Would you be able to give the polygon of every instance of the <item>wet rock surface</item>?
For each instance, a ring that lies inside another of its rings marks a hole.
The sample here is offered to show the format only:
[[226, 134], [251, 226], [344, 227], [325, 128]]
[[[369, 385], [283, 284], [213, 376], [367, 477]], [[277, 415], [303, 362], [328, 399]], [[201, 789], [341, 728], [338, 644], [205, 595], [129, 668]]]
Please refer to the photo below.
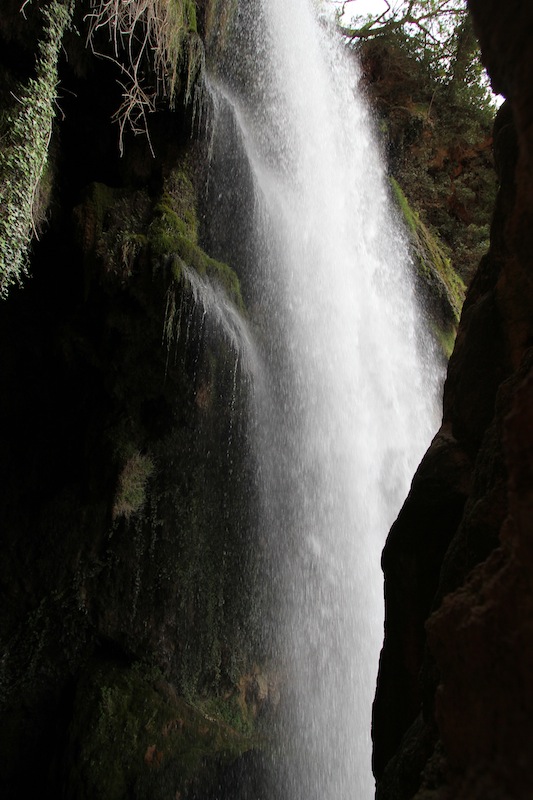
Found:
[[[472, 0], [470, 4], [483, 55], [497, 90], [507, 95], [508, 103], [500, 110], [495, 127], [495, 151], [500, 187], [491, 234], [491, 249], [484, 257], [468, 291], [445, 387], [443, 426], [416, 474], [410, 495], [391, 532], [384, 553], [386, 608], [386, 632], [374, 709], [374, 761], [379, 797], [383, 800], [480, 798], [528, 798], [533, 793], [533, 779], [526, 765], [531, 746], [531, 612], [532, 593], [530, 548], [531, 512], [531, 406], [532, 366], [530, 348], [533, 320], [530, 241], [533, 219], [533, 192], [530, 179], [533, 144], [531, 120], [531, 36], [533, 12], [527, 2], [483, 3]], [[442, 507], [427, 515], [433, 497], [442, 498]], [[432, 462], [436, 464], [428, 487], [427, 472]]]

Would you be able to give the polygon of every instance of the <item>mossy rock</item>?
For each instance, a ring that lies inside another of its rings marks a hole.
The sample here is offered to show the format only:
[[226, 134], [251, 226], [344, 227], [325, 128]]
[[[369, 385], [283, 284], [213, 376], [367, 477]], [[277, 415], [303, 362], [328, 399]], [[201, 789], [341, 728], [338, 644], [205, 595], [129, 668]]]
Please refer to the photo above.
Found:
[[165, 181], [164, 190], [153, 211], [153, 218], [148, 230], [148, 241], [151, 257], [160, 261], [171, 258], [173, 266], [173, 278], [179, 282], [183, 279], [182, 267], [185, 266], [212, 281], [218, 282], [238, 308], [243, 312], [244, 306], [238, 277], [230, 266], [209, 256], [198, 244], [198, 222], [196, 206], [196, 193], [188, 173], [189, 167], [185, 158], [182, 168], [173, 170]]
[[423, 287], [423, 293], [432, 313], [434, 331], [445, 356], [449, 358], [453, 349], [457, 327], [464, 301], [466, 288], [462, 279], [453, 267], [449, 256], [438, 238], [422, 221], [419, 214], [411, 206], [398, 182], [391, 176], [390, 181], [395, 201], [408, 231], [412, 250], [416, 263], [419, 282]]
[[244, 311], [244, 306], [238, 277], [230, 266], [209, 256], [198, 244], [198, 225], [196, 192], [188, 172], [190, 168], [185, 157], [180, 168], [173, 169], [164, 181], [163, 190], [155, 201], [143, 190], [131, 190], [94, 183], [88, 187], [86, 200], [74, 210], [78, 225], [78, 238], [86, 258], [86, 268], [96, 273], [101, 280], [117, 279], [122, 283], [128, 281], [135, 272], [138, 265], [151, 261], [154, 266], [172, 262], [172, 281], [179, 284], [183, 281], [183, 266], [195, 271], [201, 276], [220, 284], [240, 311]]
[[212, 703], [209, 714], [185, 701], [158, 671], [137, 663], [129, 667], [113, 661], [98, 661], [79, 683], [69, 735], [67, 794], [73, 798], [119, 800], [127, 798], [184, 797], [200, 788], [207, 791], [215, 785], [221, 769], [258, 744], [259, 740], [250, 733], [246, 735], [227, 723]]

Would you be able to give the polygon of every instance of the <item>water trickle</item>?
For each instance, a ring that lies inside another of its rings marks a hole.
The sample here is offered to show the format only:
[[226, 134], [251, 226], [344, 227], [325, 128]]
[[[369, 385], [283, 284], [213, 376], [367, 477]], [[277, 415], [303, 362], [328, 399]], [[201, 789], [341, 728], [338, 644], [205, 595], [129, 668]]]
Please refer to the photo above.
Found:
[[[183, 323], [185, 328], [184, 352], [188, 352], [192, 328], [195, 327], [194, 340], [197, 344], [198, 349], [194, 357], [194, 367], [198, 366], [199, 353], [204, 334], [214, 333], [215, 337], [220, 336], [229, 344], [234, 359], [232, 407], [235, 403], [237, 366], [241, 363], [246, 376], [249, 377], [258, 372], [256, 348], [246, 322], [222, 286], [218, 283], [202, 276], [182, 262], [181, 266], [182, 286], [178, 293], [173, 286], [168, 290], [163, 331], [163, 342], [166, 346], [169, 356], [173, 348], [177, 353], [177, 345], [182, 334]], [[185, 313], [185, 323], [182, 322]]]
[[239, 4], [226, 56], [217, 55], [210, 80], [213, 110], [209, 191], [211, 249], [240, 268], [249, 307], [253, 309], [262, 375], [254, 390], [253, 431], [260, 499], [257, 523], [261, 542], [266, 540], [263, 625], [268, 650], [284, 677], [276, 738], [278, 749], [270, 793], [285, 800], [367, 800], [374, 795], [370, 764], [370, 717], [383, 623], [380, 554], [386, 534], [407, 493], [412, 474], [438, 423], [437, 398], [441, 380], [431, 340], [425, 333], [414, 293], [408, 249], [393, 214], [367, 107], [359, 95], [357, 68], [324, 18], [319, 21], [310, 0], [259, 0]]

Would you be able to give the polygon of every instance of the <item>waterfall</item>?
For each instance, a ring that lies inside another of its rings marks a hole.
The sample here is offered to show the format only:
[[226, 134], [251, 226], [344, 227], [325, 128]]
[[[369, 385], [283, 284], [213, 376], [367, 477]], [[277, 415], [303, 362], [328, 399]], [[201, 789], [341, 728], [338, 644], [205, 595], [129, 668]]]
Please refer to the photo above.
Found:
[[381, 551], [386, 534], [407, 493], [412, 475], [438, 424], [437, 398], [441, 377], [414, 293], [411, 263], [403, 234], [397, 226], [367, 107], [358, 90], [358, 66], [337, 39], [324, 6], [320, 17], [312, 0], [255, 0], [238, 4], [224, 47], [214, 43], [208, 84], [213, 104], [208, 208], [210, 248], [239, 268], [263, 373], [254, 390], [252, 422], [259, 496], [257, 546], [263, 549], [262, 618], [266, 648], [280, 674], [282, 693], [275, 736], [271, 794], [286, 800], [369, 800], [373, 795], [370, 756], [371, 711], [383, 625]]

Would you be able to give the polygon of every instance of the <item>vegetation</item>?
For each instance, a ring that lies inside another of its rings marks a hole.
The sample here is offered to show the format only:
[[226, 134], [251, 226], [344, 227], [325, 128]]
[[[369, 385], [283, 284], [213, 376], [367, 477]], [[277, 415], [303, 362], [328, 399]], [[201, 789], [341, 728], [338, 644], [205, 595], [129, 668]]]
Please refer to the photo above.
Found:
[[20, 280], [27, 270], [27, 252], [32, 236], [36, 231], [34, 218], [43, 216], [43, 210], [39, 206], [39, 187], [47, 166], [49, 141], [51, 137], [58, 78], [57, 65], [63, 34], [71, 20], [73, 5], [72, 0], [54, 0], [47, 4], [40, 4], [35, 13], [42, 15], [43, 31], [38, 44], [35, 76], [11, 93], [13, 102], [0, 116], [0, 137], [2, 144], [0, 151], [0, 207], [2, 211], [0, 218], [0, 297], [6, 297], [9, 287]]
[[178, 697], [173, 686], [167, 682], [159, 671], [139, 662], [127, 667], [104, 661], [93, 665], [92, 671], [79, 685], [75, 703], [76, 725], [70, 730], [70, 746], [76, 754], [72, 759], [67, 781], [69, 796], [104, 797], [110, 800], [121, 800], [125, 797], [140, 798], [155, 796], [179, 797], [192, 788], [213, 789], [223, 766], [254, 746], [254, 735], [241, 733], [225, 721], [224, 704], [221, 700], [222, 714], [210, 708], [209, 714]]
[[196, 196], [185, 159], [181, 168], [171, 171], [165, 180], [162, 193], [154, 202], [144, 190], [130, 191], [112, 188], [100, 183], [91, 184], [84, 204], [76, 209], [80, 238], [88, 259], [87, 271], [123, 283], [130, 279], [139, 263], [149, 261], [155, 266], [168, 262], [172, 263], [173, 287], [179, 286], [183, 279], [183, 266], [194, 270], [200, 275], [220, 284], [238, 309], [245, 310], [238, 277], [231, 267], [210, 257], [198, 244], [198, 222], [196, 208]]
[[392, 35], [403, 41], [413, 57], [422, 62], [432, 71], [434, 78], [457, 89], [461, 85], [485, 105], [490, 105], [490, 96], [479, 56], [479, 52], [465, 0], [383, 0], [383, 10], [378, 15], [356, 16], [348, 26], [341, 21], [347, 7], [357, 0], [345, 0], [339, 13], [339, 23], [342, 33], [351, 41], [362, 41]]
[[[38, 43], [35, 73], [24, 85], [13, 85], [6, 108], [0, 112], [0, 206], [3, 212], [0, 218], [0, 297], [5, 299], [10, 286], [18, 282], [27, 271], [27, 253], [32, 239], [45, 219], [52, 188], [49, 155], [58, 80], [58, 62], [64, 33], [71, 21], [75, 4], [74, 0], [50, 0], [44, 4], [26, 0], [21, 9], [23, 13], [39, 19], [42, 33]], [[195, 84], [203, 66], [204, 54], [202, 42], [198, 35], [195, 0], [89, 0], [89, 12], [86, 16], [89, 45], [96, 54], [113, 61], [120, 68], [123, 99], [114, 116], [119, 128], [119, 146], [122, 153], [125, 129], [149, 136], [147, 116], [156, 110], [159, 102], [163, 100], [172, 107], [179, 93], [186, 104], [191, 101]], [[131, 261], [140, 248], [136, 240], [123, 242], [125, 257]]]
[[[203, 45], [198, 35], [195, 0], [90, 0], [90, 12], [87, 16], [89, 27], [88, 40], [95, 54], [113, 60], [120, 69], [123, 100], [114, 117], [120, 129], [119, 143], [122, 153], [124, 132], [128, 128], [135, 134], [149, 134], [147, 116], [156, 111], [158, 101], [163, 99], [173, 105], [178, 92], [182, 92], [186, 103], [191, 100], [194, 86], [203, 64], [204, 54]], [[101, 30], [106, 30], [113, 50], [98, 45]], [[185, 71], [184, 86], [180, 82]]]
[[445, 356], [450, 357], [465, 295], [465, 283], [453, 268], [450, 259], [439, 240], [422, 221], [419, 214], [413, 210], [397, 181], [391, 177], [391, 184], [395, 200], [408, 230], [412, 250], [417, 264], [419, 280], [423, 287], [423, 291], [427, 305], [432, 308], [436, 335]]
[[[376, 115], [393, 187], [393, 194], [407, 226], [421, 277], [428, 282], [423, 294], [429, 303], [434, 292], [439, 320], [439, 339], [446, 338], [445, 349], [449, 350], [464, 296], [464, 284], [468, 283], [489, 243], [489, 225], [497, 187], [491, 149], [491, 133], [495, 109], [484, 80], [471, 23], [463, 1], [410, 0], [396, 3], [383, 1], [383, 14], [368, 18], [356, 17], [349, 26], [341, 24], [349, 46], [357, 51], [362, 65], [362, 78]], [[350, 5], [347, 1], [341, 7], [346, 11]]]
[[127, 459], [119, 476], [118, 487], [113, 509], [113, 519], [122, 516], [128, 518], [142, 509], [146, 501], [146, 495], [147, 483], [154, 470], [154, 463], [151, 457], [136, 451]]

